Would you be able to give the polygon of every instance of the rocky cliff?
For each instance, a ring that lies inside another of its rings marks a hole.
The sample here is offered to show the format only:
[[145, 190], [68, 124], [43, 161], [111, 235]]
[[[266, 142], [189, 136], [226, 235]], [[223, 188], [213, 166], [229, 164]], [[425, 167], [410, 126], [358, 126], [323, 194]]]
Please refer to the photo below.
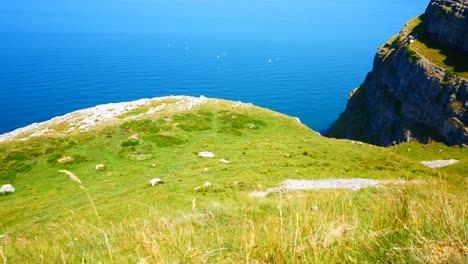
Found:
[[425, 22], [427, 26], [427, 33], [429, 37], [442, 43], [444, 43], [448, 46], [463, 50], [468, 53], [468, 0], [460, 0], [456, 1], [452, 0], [439, 0], [435, 1], [431, 1], [425, 13]]
[[468, 143], [468, 79], [468, 53], [467, 0], [432, 0], [424, 15], [411, 20], [399, 34], [390, 39], [387, 43], [380, 47], [374, 59], [373, 69], [367, 76], [363, 84], [351, 92], [346, 109], [340, 116], [327, 134], [331, 137], [355, 139], [379, 145], [386, 146], [412, 140], [424, 142], [431, 140], [442, 141], [451, 145], [462, 145]]

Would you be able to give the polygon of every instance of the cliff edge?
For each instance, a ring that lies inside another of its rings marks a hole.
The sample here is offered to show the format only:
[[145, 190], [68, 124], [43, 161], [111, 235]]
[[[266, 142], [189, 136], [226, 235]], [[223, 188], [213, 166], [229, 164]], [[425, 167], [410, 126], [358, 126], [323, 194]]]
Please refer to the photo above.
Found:
[[427, 26], [427, 35], [432, 39], [445, 44], [448, 46], [468, 52], [468, 18], [467, 20], [468, 12], [468, 0], [461, 0], [457, 1], [451, 0], [438, 0], [436, 1], [431, 1], [425, 13], [425, 22]]
[[378, 49], [372, 70], [366, 77], [364, 83], [350, 93], [346, 109], [339, 117], [327, 134], [329, 137], [354, 139], [384, 146], [415, 140], [425, 143], [431, 140], [442, 141], [450, 145], [461, 145], [468, 144], [468, 19], [468, 0], [432, 0], [423, 15], [413, 19], [406, 24], [402, 31]]

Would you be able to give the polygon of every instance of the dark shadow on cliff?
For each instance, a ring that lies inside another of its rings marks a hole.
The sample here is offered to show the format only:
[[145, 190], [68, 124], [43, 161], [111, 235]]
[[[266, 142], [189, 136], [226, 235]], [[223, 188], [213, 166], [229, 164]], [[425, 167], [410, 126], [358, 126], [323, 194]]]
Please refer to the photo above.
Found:
[[453, 67], [455, 72], [468, 72], [468, 53], [449, 48], [433, 42], [434, 41], [428, 41], [424, 43], [430, 48], [440, 50], [440, 53], [447, 57], [444, 61], [445, 64], [451, 67]]
[[446, 57], [443, 63], [449, 67], [453, 67], [454, 72], [468, 72], [468, 53], [457, 49], [452, 48], [446, 45], [440, 43], [434, 40], [431, 36], [427, 34], [426, 25], [422, 16], [423, 22], [415, 27], [411, 34], [417, 37], [418, 40], [423, 43], [429, 48], [433, 50]]

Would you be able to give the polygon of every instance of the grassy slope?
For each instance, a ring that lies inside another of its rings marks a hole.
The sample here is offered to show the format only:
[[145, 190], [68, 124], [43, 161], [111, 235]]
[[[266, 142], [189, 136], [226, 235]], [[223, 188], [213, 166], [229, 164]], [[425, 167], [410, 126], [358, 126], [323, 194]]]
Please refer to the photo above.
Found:
[[[107, 263], [168, 262], [196, 263], [203, 262], [355, 262], [387, 262], [440, 260], [449, 259], [463, 261], [467, 243], [466, 199], [467, 149], [457, 149], [435, 144], [426, 147], [416, 144], [389, 149], [366, 145], [354, 145], [349, 141], [324, 138], [289, 117], [258, 108], [231, 108], [232, 102], [211, 100], [208, 104], [177, 114], [163, 112], [153, 115], [153, 131], [148, 131], [149, 125], [138, 127], [133, 123], [108, 125], [83, 134], [60, 138], [38, 138], [23, 142], [0, 143], [0, 184], [11, 183], [18, 189], [14, 194], [0, 196], [0, 237], [0, 259], [12, 263], [44, 262], [91, 263], [102, 261]], [[279, 185], [283, 179], [320, 179], [353, 177], [380, 179], [415, 178], [425, 183], [417, 185], [362, 189], [358, 191], [336, 190], [293, 192], [261, 198], [248, 197], [249, 192]], [[431, 170], [419, 165], [420, 161], [439, 158], [461, 158], [461, 162], [446, 169]], [[82, 186], [60, 173], [61, 169], [70, 170], [82, 180]], [[206, 150], [216, 154], [214, 159], [198, 158], [197, 153]], [[149, 186], [149, 179], [160, 177], [165, 183], [154, 188]], [[214, 185], [198, 193], [192, 189], [206, 181]], [[56, 161], [65, 156], [73, 157], [74, 163], [66, 164]], [[95, 164], [106, 164], [106, 171], [95, 171]], [[229, 160], [229, 165], [218, 162], [221, 158]], [[138, 140], [128, 140], [138, 134]]]

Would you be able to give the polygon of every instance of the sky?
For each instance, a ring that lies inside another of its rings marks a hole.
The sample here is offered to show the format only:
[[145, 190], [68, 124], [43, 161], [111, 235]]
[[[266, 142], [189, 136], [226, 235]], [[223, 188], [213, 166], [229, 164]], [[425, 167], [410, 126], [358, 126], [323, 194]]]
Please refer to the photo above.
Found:
[[[391, 19], [391, 11], [388, 6], [392, 3], [401, 3], [398, 12], [402, 12], [401, 5], [408, 6], [408, 12], [414, 12], [414, 7], [429, 2], [424, 0], [385, 0], [363, 1], [335, 0], [322, 1], [314, 0], [163, 0], [4, 0], [0, 8], [0, 32], [13, 32], [48, 33], [52, 32], [123, 33], [167, 33], [184, 31], [209, 32], [225, 32], [229, 31], [254, 33], [274, 29], [278, 32], [283, 33], [288, 32], [289, 27], [303, 27], [320, 24], [329, 28], [346, 26], [346, 21], [350, 19], [365, 21], [366, 14], [356, 16], [361, 10], [360, 6], [364, 5], [368, 7], [366, 12], [382, 13], [382, 19]], [[330, 10], [336, 10], [336, 16], [330, 17], [322, 17], [321, 13], [330, 14]], [[396, 28], [402, 27], [398, 24]]]

